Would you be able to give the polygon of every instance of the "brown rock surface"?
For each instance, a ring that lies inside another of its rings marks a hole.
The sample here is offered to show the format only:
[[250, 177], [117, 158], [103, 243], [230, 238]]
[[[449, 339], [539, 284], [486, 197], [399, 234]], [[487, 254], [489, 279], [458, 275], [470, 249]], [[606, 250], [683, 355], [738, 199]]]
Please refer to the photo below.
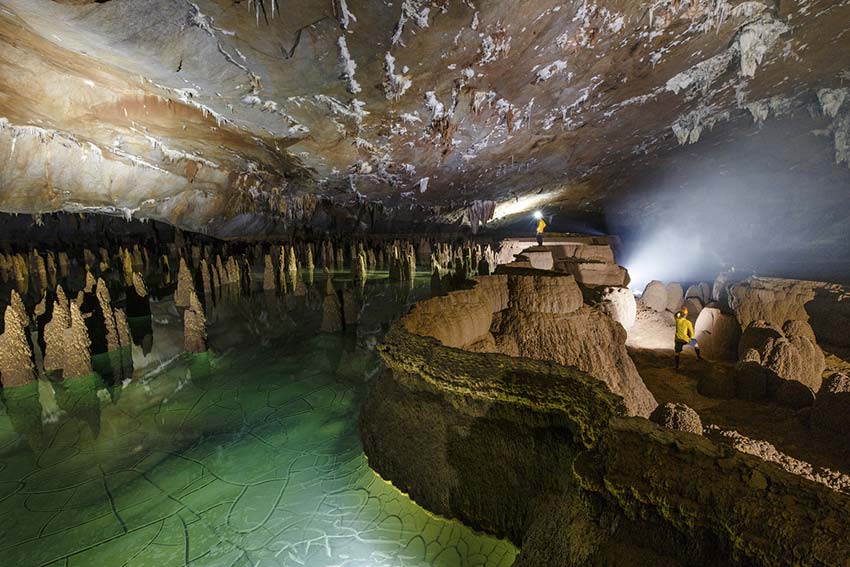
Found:
[[655, 280], [647, 284], [641, 296], [641, 303], [647, 308], [661, 313], [667, 309], [668, 299], [667, 290], [664, 284], [659, 281]]
[[0, 382], [4, 388], [11, 388], [28, 384], [36, 380], [31, 350], [25, 334], [28, 320], [22, 319], [18, 310], [10, 306], [6, 308], [4, 315], [4, 331], [0, 337]]
[[692, 433], [699, 435], [703, 435], [703, 426], [699, 415], [691, 408], [685, 404], [677, 403], [667, 403], [658, 406], [649, 417], [650, 421], [669, 429]]

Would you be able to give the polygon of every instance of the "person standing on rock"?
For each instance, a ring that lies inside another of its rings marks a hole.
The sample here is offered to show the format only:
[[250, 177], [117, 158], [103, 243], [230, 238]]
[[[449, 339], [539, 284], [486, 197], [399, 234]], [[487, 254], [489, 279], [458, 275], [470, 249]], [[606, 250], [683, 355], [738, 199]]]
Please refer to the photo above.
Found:
[[695, 338], [695, 333], [693, 325], [687, 317], [688, 311], [686, 307], [683, 307], [676, 315], [675, 354], [675, 367], [678, 371], [680, 360], [680, 354], [685, 346], [692, 346], [695, 350], [697, 359], [701, 361], [700, 349], [697, 341]]
[[542, 216], [542, 212], [538, 211], [534, 215], [538, 222], [536, 232], [536, 237], [538, 246], [543, 246], [543, 233], [547, 225]]

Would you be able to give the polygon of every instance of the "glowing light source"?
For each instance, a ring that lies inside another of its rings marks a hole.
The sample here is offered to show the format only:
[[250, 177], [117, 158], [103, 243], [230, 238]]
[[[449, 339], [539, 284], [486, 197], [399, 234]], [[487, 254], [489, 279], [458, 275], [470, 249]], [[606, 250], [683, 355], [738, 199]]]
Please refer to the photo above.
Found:
[[513, 215], [527, 212], [557, 201], [565, 195], [565, 191], [551, 191], [549, 192], [520, 196], [511, 199], [497, 204], [493, 218], [493, 220], [497, 220], [508, 217]]
[[543, 215], [541, 211], [540, 212], [539, 210], [534, 212], [534, 218], [537, 219], [542, 219]]

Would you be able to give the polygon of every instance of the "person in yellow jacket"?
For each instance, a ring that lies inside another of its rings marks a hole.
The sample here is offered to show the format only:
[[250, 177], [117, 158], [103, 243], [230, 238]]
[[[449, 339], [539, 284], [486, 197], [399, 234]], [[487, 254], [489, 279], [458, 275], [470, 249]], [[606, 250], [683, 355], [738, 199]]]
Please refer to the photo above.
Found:
[[536, 230], [536, 235], [538, 246], [543, 246], [543, 233], [547, 225], [545, 221], [544, 221], [542, 217], [542, 213], [537, 212], [534, 217], [538, 219], [537, 229]]
[[697, 359], [701, 360], [699, 344], [695, 338], [695, 333], [693, 325], [687, 318], [688, 312], [688, 308], [684, 307], [676, 314], [675, 355], [675, 367], [678, 371], [680, 359], [680, 354], [685, 346], [692, 346], [695, 350]]

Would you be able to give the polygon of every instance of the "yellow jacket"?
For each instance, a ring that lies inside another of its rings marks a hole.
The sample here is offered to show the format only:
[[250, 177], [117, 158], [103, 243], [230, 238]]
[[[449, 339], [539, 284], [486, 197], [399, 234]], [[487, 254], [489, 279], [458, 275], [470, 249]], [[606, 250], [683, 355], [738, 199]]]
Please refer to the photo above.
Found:
[[684, 316], [677, 316], [676, 321], [676, 331], [675, 340], [686, 343], [691, 341], [694, 337], [695, 333], [692, 323]]
[[537, 228], [537, 232], [538, 234], [543, 233], [547, 225], [543, 219], [539, 219], [538, 225]]

